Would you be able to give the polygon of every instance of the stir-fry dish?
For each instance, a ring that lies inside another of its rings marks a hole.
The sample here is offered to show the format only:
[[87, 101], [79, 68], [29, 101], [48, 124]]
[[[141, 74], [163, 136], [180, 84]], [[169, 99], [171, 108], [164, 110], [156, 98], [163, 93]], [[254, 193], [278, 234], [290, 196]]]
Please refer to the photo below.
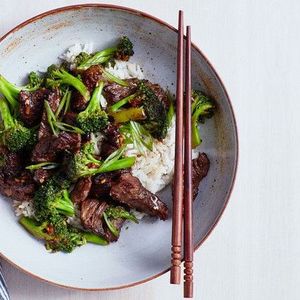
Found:
[[[78, 45], [73, 46], [62, 56], [59, 64], [49, 66], [46, 72], [30, 72], [26, 86], [16, 86], [0, 74], [0, 111], [1, 115], [0, 176], [0, 193], [13, 199], [13, 207], [21, 225], [34, 237], [43, 241], [49, 252], [61, 251], [70, 252], [79, 246], [89, 243], [104, 245], [117, 241], [125, 222], [139, 223], [144, 215], [164, 220], [168, 219], [168, 206], [155, 194], [172, 182], [174, 159], [175, 129], [174, 98], [158, 84], [145, 79], [142, 69], [136, 64], [128, 61], [134, 53], [132, 43], [128, 37], [121, 37], [116, 46], [95, 52], [88, 51], [86, 46]], [[192, 134], [193, 148], [198, 149], [201, 142], [199, 124], [213, 115], [214, 103], [202, 92], [194, 90], [192, 94]], [[193, 197], [196, 198], [200, 181], [207, 175], [209, 168], [209, 160], [206, 154], [197, 150], [193, 162]]]

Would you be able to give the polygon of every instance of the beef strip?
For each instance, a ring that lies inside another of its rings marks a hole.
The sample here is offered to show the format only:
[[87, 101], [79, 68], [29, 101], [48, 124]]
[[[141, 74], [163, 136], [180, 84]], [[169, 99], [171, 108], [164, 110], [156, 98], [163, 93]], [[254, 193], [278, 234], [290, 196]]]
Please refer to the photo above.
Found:
[[[84, 83], [90, 93], [94, 90], [98, 83], [102, 78], [102, 70], [100, 66], [99, 65], [95, 65], [90, 67], [86, 70], [81, 73], [82, 82]], [[71, 103], [72, 109], [75, 111], [81, 111], [85, 109], [87, 107], [88, 103], [80, 93], [76, 90], [77, 91], [74, 91]]]
[[[110, 242], [118, 241], [118, 236], [113, 235], [111, 231], [110, 231], [102, 217], [104, 212], [109, 205], [104, 201], [97, 199], [93, 199], [87, 198], [82, 202], [81, 207], [81, 221], [84, 228], [96, 234], [100, 235]], [[110, 219], [110, 221], [119, 232], [124, 222], [124, 221], [121, 217], [116, 219]]]
[[[52, 134], [51, 128], [50, 127], [48, 123], [47, 116], [45, 109], [44, 108], [43, 112], [39, 130], [38, 133], [38, 138], [40, 139], [51, 136]], [[58, 89], [53, 89], [55, 90], [49, 90], [47, 97], [47, 99], [43, 99], [48, 101], [51, 109], [54, 113], [56, 111], [59, 105], [61, 99], [60, 92]]]
[[58, 137], [54, 139], [52, 146], [52, 150], [55, 152], [58, 152], [63, 150], [67, 150], [72, 152], [76, 152], [80, 150], [81, 144], [81, 135], [76, 133], [64, 132], [60, 132], [62, 133], [59, 133]]
[[52, 135], [41, 138], [35, 146], [32, 152], [31, 160], [36, 163], [43, 162], [51, 162], [55, 161], [58, 153], [64, 150], [67, 150], [72, 152], [76, 152], [80, 150], [81, 144], [81, 135], [79, 134], [67, 132], [62, 132], [56, 137]]
[[4, 174], [4, 176], [11, 177], [19, 176], [23, 168], [23, 163], [21, 157], [22, 156], [18, 153], [11, 152], [4, 146], [0, 146], [0, 172]]
[[31, 158], [32, 162], [36, 163], [45, 162], [51, 162], [55, 161], [56, 155], [56, 154], [53, 150], [53, 149], [52, 145], [55, 138], [55, 137], [50, 135], [45, 137], [41, 138], [35, 146], [32, 152]]
[[135, 177], [128, 172], [122, 174], [119, 178], [112, 186], [110, 192], [110, 196], [116, 201], [120, 203], [126, 204], [129, 208], [134, 208], [140, 211], [148, 214], [152, 216], [156, 216], [163, 220], [166, 220], [168, 215], [168, 209], [166, 205], [154, 194], [144, 188], [138, 178]]
[[124, 173], [129, 171], [124, 169], [124, 170], [110, 172], [99, 174], [93, 177], [92, 180], [92, 184], [91, 188], [90, 193], [91, 196], [97, 198], [105, 197], [109, 196], [111, 187], [112, 187], [113, 182], [117, 180], [123, 172]]
[[100, 155], [103, 159], [107, 158], [108, 156], [121, 147], [123, 142], [123, 138], [117, 126], [112, 124], [109, 124], [107, 128], [104, 130], [104, 134], [105, 138], [100, 142], [101, 146], [100, 145], [101, 150]]
[[111, 83], [107, 84], [104, 88], [104, 94], [105, 98], [108, 102], [111, 105], [128, 96], [136, 92], [137, 88], [137, 83], [138, 85], [139, 80], [135, 78], [131, 79], [126, 80], [128, 84], [129, 85], [125, 87], [120, 85], [116, 83]]
[[44, 104], [44, 100], [47, 100], [49, 95], [50, 90], [43, 88], [41, 88], [33, 92], [23, 91], [22, 90], [19, 94], [19, 116], [20, 118], [26, 126], [31, 127], [36, 125], [41, 121]]
[[64, 115], [63, 119], [63, 123], [64, 122], [70, 125], [75, 126], [77, 125], [77, 113], [73, 112], [68, 112]]
[[193, 196], [193, 201], [197, 197], [199, 188], [199, 185], [201, 181], [207, 174], [209, 170], [210, 165], [210, 161], [205, 153], [199, 153], [198, 157], [192, 160], [192, 176]]
[[81, 216], [80, 214], [82, 224], [84, 228], [91, 231], [104, 237], [105, 235], [105, 229], [104, 231], [102, 216], [108, 205], [107, 203], [103, 201], [99, 201], [98, 199], [89, 199], [89, 198], [84, 200], [81, 204]]
[[91, 177], [82, 177], [84, 178], [80, 178], [76, 183], [70, 195], [73, 202], [78, 204], [84, 201], [88, 196], [89, 195], [92, 184], [92, 180]]
[[31, 175], [29, 171], [24, 171], [20, 176], [12, 178], [8, 178], [3, 176], [2, 174], [0, 177], [0, 193], [15, 200], [24, 201], [29, 201], [33, 198], [34, 194], [36, 188]]
[[34, 171], [34, 176], [33, 178], [36, 183], [41, 184], [45, 183], [53, 174], [54, 172], [54, 170], [50, 169], [45, 169], [41, 168]]

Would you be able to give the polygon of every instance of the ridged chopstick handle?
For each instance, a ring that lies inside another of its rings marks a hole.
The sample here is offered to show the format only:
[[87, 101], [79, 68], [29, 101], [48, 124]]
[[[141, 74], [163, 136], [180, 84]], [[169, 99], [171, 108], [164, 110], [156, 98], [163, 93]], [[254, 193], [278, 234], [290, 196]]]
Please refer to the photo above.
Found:
[[172, 246], [171, 251], [172, 251], [171, 256], [171, 282], [174, 284], [178, 284], [180, 283], [181, 265], [180, 267], [181, 261], [181, 246]]
[[184, 297], [187, 298], [192, 298], [193, 296], [193, 262], [189, 261], [185, 261], [184, 264]]

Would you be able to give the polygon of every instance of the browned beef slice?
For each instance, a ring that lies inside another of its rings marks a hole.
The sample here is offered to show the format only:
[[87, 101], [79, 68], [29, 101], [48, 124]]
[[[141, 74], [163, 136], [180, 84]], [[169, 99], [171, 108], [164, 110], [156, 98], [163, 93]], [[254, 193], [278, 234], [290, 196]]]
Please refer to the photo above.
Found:
[[26, 171], [24, 171], [20, 176], [13, 178], [5, 178], [4, 176], [0, 176], [0, 193], [8, 197], [10, 197], [16, 200], [23, 201], [27, 201], [32, 199], [34, 195], [35, 189], [35, 185], [33, 181], [32, 177], [30, 173]]
[[44, 104], [44, 99], [48, 100], [49, 90], [45, 89], [44, 87], [33, 92], [23, 91], [20, 92], [19, 97], [19, 116], [25, 125], [31, 127], [38, 124], [41, 121]]
[[92, 197], [96, 197], [96, 198], [104, 196], [108, 196], [110, 192], [111, 187], [113, 182], [119, 175], [119, 173], [117, 172], [110, 172], [106, 173], [103, 173], [93, 177], [91, 190], [90, 193]]
[[209, 170], [210, 164], [210, 162], [206, 154], [204, 153], [199, 153], [198, 157], [192, 160], [192, 178], [193, 194], [193, 198], [194, 200], [197, 196], [200, 182], [207, 174]]
[[[45, 110], [44, 108], [43, 112], [39, 130], [38, 133], [38, 138], [41, 139], [45, 137], [48, 137], [53, 134], [47, 120], [47, 115]], [[50, 107], [54, 113], [56, 111], [59, 105], [61, 97], [60, 96], [60, 91], [57, 89], [53, 89], [55, 90], [49, 90], [49, 92], [46, 100], [49, 102]]]
[[92, 180], [91, 177], [83, 177], [78, 180], [75, 185], [74, 188], [71, 193], [71, 198], [74, 203], [80, 203], [85, 200], [88, 196], [89, 195], [92, 184]]
[[105, 129], [104, 134], [105, 138], [104, 139], [101, 143], [101, 151], [100, 155], [103, 159], [107, 157], [115, 151], [122, 146], [123, 140], [123, 138], [117, 126], [112, 124], [109, 124], [107, 128]]
[[53, 150], [52, 145], [55, 138], [55, 137], [50, 135], [45, 137], [41, 138], [35, 146], [32, 152], [31, 160], [35, 163], [44, 162], [50, 162], [55, 161], [56, 155], [56, 154]]
[[53, 170], [49, 169], [50, 170], [41, 168], [34, 171], [34, 176], [33, 178], [36, 183], [41, 184], [42, 184], [50, 178], [53, 174]]
[[20, 175], [21, 172], [23, 167], [21, 156], [19, 153], [15, 153], [11, 152], [4, 146], [0, 146], [0, 170], [5, 176], [12, 177]]
[[68, 112], [64, 115], [63, 122], [64, 122], [73, 126], [76, 126], [77, 124], [77, 120], [76, 122], [77, 116], [78, 115], [74, 112]]
[[120, 85], [116, 83], [111, 83], [107, 84], [104, 88], [104, 91], [105, 99], [111, 104], [115, 103], [124, 98], [136, 92], [137, 86], [139, 80], [135, 78], [133, 79], [125, 80], [130, 84], [126, 87]]
[[129, 172], [121, 174], [121, 175], [117, 181], [113, 184], [111, 188], [110, 195], [114, 200], [127, 205], [131, 208], [134, 208], [140, 211], [148, 214], [152, 216], [156, 216], [163, 220], [166, 220], [168, 215], [168, 209], [166, 205], [155, 195], [143, 187], [139, 179], [133, 176]]
[[54, 139], [52, 146], [52, 148], [54, 152], [58, 152], [64, 150], [68, 150], [72, 152], [76, 152], [80, 150], [81, 144], [81, 135], [76, 133], [65, 132], [61, 132], [58, 136], [58, 137]]
[[[81, 73], [81, 77], [83, 82], [91, 94], [93, 90], [94, 90], [98, 83], [102, 78], [102, 70], [100, 66], [98, 65], [94, 65], [89, 68]], [[72, 109], [76, 111], [81, 111], [85, 109], [86, 108], [88, 103], [84, 98], [78, 91], [74, 91], [71, 104], [72, 105]]]
[[105, 230], [103, 226], [103, 222], [102, 217], [103, 213], [108, 206], [107, 202], [100, 201], [96, 199], [91, 199], [87, 198], [82, 202], [81, 207], [81, 220], [83, 227], [95, 233], [100, 235], [105, 236]]

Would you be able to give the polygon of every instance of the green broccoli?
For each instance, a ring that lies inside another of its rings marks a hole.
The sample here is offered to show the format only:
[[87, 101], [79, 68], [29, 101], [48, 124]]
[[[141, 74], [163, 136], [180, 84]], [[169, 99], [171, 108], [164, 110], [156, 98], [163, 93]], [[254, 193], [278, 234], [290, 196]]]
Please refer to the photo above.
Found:
[[59, 214], [67, 216], [74, 216], [75, 211], [74, 206], [70, 198], [68, 190], [70, 182], [60, 175], [55, 175], [48, 180], [44, 185], [40, 186], [38, 190], [35, 193], [33, 201], [33, 204], [35, 212], [35, 216], [38, 221], [42, 221], [47, 220], [52, 216]]
[[92, 55], [85, 52], [80, 52], [75, 58], [74, 63], [77, 67], [78, 66], [84, 63], [89, 59], [93, 56]]
[[160, 140], [165, 138], [167, 134], [168, 129], [167, 110], [163, 102], [159, 100], [154, 91], [150, 87], [146, 85], [144, 81], [141, 81], [138, 86], [138, 93], [142, 100], [142, 105], [145, 112], [147, 118], [144, 123], [145, 128], [150, 132], [153, 137]]
[[202, 143], [198, 126], [199, 123], [204, 123], [205, 118], [209, 118], [213, 115], [215, 107], [211, 100], [200, 91], [196, 90], [193, 90], [192, 95], [193, 102], [192, 103], [192, 147], [195, 148]]
[[65, 70], [54, 65], [53, 65], [48, 68], [46, 81], [46, 85], [49, 87], [56, 87], [62, 85], [68, 86], [72, 86], [74, 88], [83, 96], [86, 101], [89, 101], [90, 96], [90, 92], [89, 91], [82, 81]]
[[133, 45], [132, 43], [127, 36], [122, 36], [119, 43], [117, 46], [117, 49], [114, 55], [115, 58], [120, 60], [127, 61], [128, 61], [131, 55], [132, 57], [134, 53], [133, 49]]
[[138, 221], [134, 214], [131, 213], [124, 208], [120, 206], [109, 206], [105, 211], [106, 216], [109, 218], [115, 219], [120, 218], [132, 221], [135, 223], [138, 223]]
[[108, 117], [106, 113], [106, 112], [101, 109], [100, 99], [101, 97], [104, 84], [103, 82], [100, 82], [99, 86], [95, 88], [95, 89], [92, 96], [90, 101], [86, 109], [78, 114], [77, 118], [77, 122], [79, 126], [85, 133], [96, 132], [103, 130], [107, 125], [108, 123]]
[[27, 148], [35, 143], [36, 137], [34, 130], [24, 127], [21, 122], [20, 122], [12, 116], [10, 110], [6, 101], [0, 98], [0, 111], [2, 119], [2, 124], [3, 130], [1, 131], [1, 135], [3, 144], [7, 146], [10, 151], [16, 152], [24, 148]]
[[43, 80], [37, 73], [32, 71], [32, 72], [29, 73], [28, 78], [29, 83], [26, 86], [27, 89], [34, 90], [38, 89], [42, 84]]
[[111, 47], [97, 52], [87, 59], [83, 60], [80, 64], [79, 63], [77, 69], [85, 70], [92, 66], [93, 65], [103, 64], [108, 62], [109, 61], [113, 58], [114, 58], [127, 61], [134, 53], [133, 49], [133, 45], [129, 38], [125, 36], [123, 36], [116, 47]]
[[24, 216], [20, 218], [19, 223], [30, 233], [36, 238], [39, 239], [44, 240], [45, 242], [46, 249], [53, 252], [57, 251], [61, 251], [69, 253], [71, 252], [78, 246], [84, 245], [87, 242], [84, 234], [67, 224], [66, 219], [59, 215], [55, 215], [48, 220], [47, 221], [39, 222], [33, 219]]
[[135, 162], [135, 157], [129, 157], [121, 158], [125, 149], [126, 148], [121, 148], [117, 150], [113, 153], [103, 162], [98, 160], [94, 158], [94, 144], [89, 142], [85, 144], [81, 151], [71, 155], [68, 162], [67, 173], [69, 177], [72, 181], [77, 181], [79, 177], [90, 176], [101, 173], [123, 169], [130, 168]]

